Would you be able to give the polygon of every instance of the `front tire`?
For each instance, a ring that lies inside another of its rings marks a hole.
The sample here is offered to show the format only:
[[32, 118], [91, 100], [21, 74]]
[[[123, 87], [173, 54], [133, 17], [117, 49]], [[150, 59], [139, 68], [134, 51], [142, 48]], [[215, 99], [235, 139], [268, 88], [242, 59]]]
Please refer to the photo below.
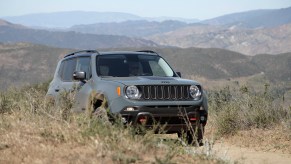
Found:
[[105, 123], [110, 123], [108, 115], [106, 109], [103, 107], [98, 107], [92, 114], [93, 118], [96, 118]]

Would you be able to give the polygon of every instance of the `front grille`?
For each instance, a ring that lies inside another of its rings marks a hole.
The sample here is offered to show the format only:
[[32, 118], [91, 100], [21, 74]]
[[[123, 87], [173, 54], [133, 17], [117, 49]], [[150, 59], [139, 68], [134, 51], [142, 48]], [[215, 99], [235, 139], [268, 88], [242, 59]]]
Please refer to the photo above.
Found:
[[190, 85], [143, 85], [141, 86], [137, 86], [139, 90], [140, 90], [142, 94], [141, 99], [144, 100], [190, 100], [191, 98], [189, 92]]

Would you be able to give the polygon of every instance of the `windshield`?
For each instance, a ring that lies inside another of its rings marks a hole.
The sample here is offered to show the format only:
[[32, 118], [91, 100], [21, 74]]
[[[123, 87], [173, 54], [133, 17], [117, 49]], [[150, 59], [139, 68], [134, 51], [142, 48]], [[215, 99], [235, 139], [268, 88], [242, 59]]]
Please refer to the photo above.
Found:
[[97, 72], [98, 76], [107, 77], [105, 76], [116, 77], [141, 76], [166, 76], [171, 77], [175, 76], [174, 72], [173, 71], [170, 67], [164, 60], [164, 59], [159, 56], [149, 55], [126, 54], [119, 54], [115, 55], [101, 55], [97, 57]]

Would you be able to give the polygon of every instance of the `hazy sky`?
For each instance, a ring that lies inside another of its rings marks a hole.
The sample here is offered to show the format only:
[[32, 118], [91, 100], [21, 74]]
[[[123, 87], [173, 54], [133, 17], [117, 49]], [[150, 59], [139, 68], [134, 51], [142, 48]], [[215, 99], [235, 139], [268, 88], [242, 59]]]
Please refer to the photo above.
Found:
[[0, 0], [0, 17], [9, 16], [15, 16], [33, 13], [80, 10], [81, 11], [95, 11], [102, 12], [106, 11], [131, 13], [139, 16], [148, 17], [156, 17], [165, 16], [174, 17], [191, 18], [206, 19], [231, 13], [259, 9], [273, 9], [291, 7], [291, 0]]

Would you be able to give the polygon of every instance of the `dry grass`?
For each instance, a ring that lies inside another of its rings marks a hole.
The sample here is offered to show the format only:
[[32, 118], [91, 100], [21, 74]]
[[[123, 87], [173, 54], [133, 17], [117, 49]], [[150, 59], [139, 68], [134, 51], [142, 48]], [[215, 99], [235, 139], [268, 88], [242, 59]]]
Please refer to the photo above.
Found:
[[48, 83], [34, 86], [25, 87], [20, 90], [11, 90], [0, 94], [0, 163], [225, 163], [225, 161], [218, 159], [212, 150], [213, 144], [218, 140], [224, 140], [232, 144], [269, 151], [278, 151], [287, 153], [291, 153], [291, 147], [290, 143], [291, 135], [291, 108], [284, 108], [268, 89], [262, 92], [254, 92], [250, 89], [244, 86], [234, 89], [227, 87], [223, 89], [209, 92], [210, 111], [209, 112], [209, 122], [206, 127], [205, 140], [205, 146], [198, 148], [186, 146], [183, 142], [173, 135], [154, 135], [152, 131], [149, 131], [143, 135], [136, 135], [132, 127], [125, 128], [120, 124], [113, 125], [104, 123], [98, 119], [89, 117], [85, 114], [75, 114], [70, 111], [73, 102], [71, 93], [67, 93], [63, 95], [63, 104], [59, 107], [55, 107], [45, 101], [44, 97]]
[[220, 90], [210, 92], [209, 96], [210, 110], [209, 123], [206, 130], [206, 136], [210, 134], [216, 137], [214, 140], [218, 139], [236, 146], [242, 146], [267, 151], [281, 152], [291, 154], [291, 104], [288, 106], [284, 105], [284, 101], [279, 94], [270, 90], [268, 85], [265, 85], [265, 90], [257, 92], [245, 86], [241, 86], [240, 88], [234, 88], [226, 87]]
[[[154, 134], [150, 131], [143, 135], [135, 135], [131, 127], [125, 128], [118, 124], [112, 125], [102, 123], [99, 119], [89, 117], [85, 114], [75, 114], [70, 112], [71, 104], [72, 100], [64, 101], [65, 105], [61, 108], [55, 107], [47, 103], [44, 98], [47, 84], [44, 84], [31, 87], [26, 87], [20, 90], [10, 90], [1, 94], [0, 105], [1, 105], [0, 120], [0, 163], [223, 163], [223, 161], [216, 158], [210, 154], [188, 151], [188, 147], [183, 146], [177, 139], [173, 139], [161, 138]], [[192, 150], [197, 148], [189, 148]]]

